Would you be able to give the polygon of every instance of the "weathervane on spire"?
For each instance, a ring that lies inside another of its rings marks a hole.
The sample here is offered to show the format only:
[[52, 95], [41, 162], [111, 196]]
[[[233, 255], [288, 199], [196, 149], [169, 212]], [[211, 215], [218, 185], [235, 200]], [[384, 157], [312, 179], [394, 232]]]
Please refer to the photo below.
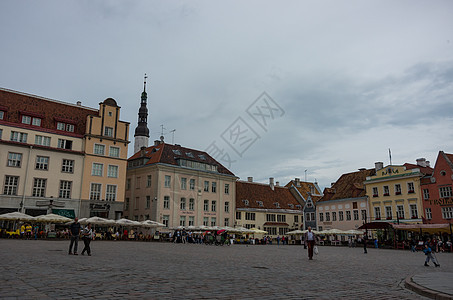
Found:
[[144, 90], [146, 93], [146, 80], [148, 77], [146, 73], [145, 72], [144, 79]]

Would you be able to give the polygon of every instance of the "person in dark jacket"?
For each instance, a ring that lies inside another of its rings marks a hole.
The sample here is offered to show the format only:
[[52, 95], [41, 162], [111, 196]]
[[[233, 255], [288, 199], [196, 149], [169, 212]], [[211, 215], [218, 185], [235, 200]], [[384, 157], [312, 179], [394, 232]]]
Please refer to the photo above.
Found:
[[[75, 254], [73, 255], [78, 255], [77, 252], [79, 237], [80, 232], [81, 230], [81, 226], [79, 222], [77, 216], [74, 220], [74, 221], [70, 226], [69, 234], [70, 236], [70, 243], [69, 250], [68, 254], [70, 255]], [[72, 253], [72, 250], [74, 244], [74, 253]]]

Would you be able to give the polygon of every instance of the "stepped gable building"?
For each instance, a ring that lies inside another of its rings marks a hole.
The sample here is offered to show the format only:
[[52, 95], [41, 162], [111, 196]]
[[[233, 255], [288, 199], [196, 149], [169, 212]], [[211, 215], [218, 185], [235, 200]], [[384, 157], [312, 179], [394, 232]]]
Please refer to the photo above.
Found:
[[274, 179], [270, 178], [269, 184], [253, 183], [253, 178], [249, 177], [247, 181], [236, 181], [236, 225], [248, 228], [256, 228], [267, 231], [269, 236], [274, 238], [283, 235], [292, 230], [299, 229], [303, 222], [302, 199], [295, 196], [290, 192], [290, 188], [284, 187], [274, 184]]
[[195, 226], [232, 226], [234, 222], [235, 202], [235, 182], [237, 177], [230, 171], [205, 152], [177, 145], [167, 144], [162, 139], [155, 142], [152, 147], [143, 148], [128, 159], [124, 216], [129, 219], [141, 221], [148, 219], [164, 223], [167, 228]]
[[417, 165], [407, 163], [403, 165], [389, 165], [384, 167], [382, 162], [375, 162], [375, 168], [376, 174], [367, 177], [365, 182], [367, 195], [368, 195], [370, 208], [370, 221], [381, 221], [397, 223], [422, 223], [423, 207], [421, 194], [420, 181], [423, 177], [428, 176], [432, 173], [433, 169], [429, 166], [429, 162], [422, 158], [417, 160]]
[[321, 190], [317, 183], [308, 182], [300, 181], [300, 178], [296, 178], [284, 186], [288, 187], [293, 194], [295, 193], [298, 199], [301, 198], [304, 215], [303, 224], [302, 229], [308, 229], [308, 227], [317, 228], [316, 219], [316, 203], [321, 199], [323, 195]]
[[439, 151], [433, 171], [430, 176], [426, 176], [421, 179], [421, 194], [423, 198], [422, 202], [424, 210], [424, 215], [423, 222], [432, 224], [451, 223], [453, 218], [453, 195], [452, 191], [453, 181], [453, 154], [449, 154], [442, 151]]
[[[95, 204], [103, 207], [101, 212], [111, 212], [110, 206], [121, 214], [122, 204], [121, 189], [124, 184], [128, 139], [128, 123], [119, 121], [119, 108], [114, 100], [110, 98], [100, 103], [100, 110], [82, 106], [80, 102], [73, 104], [0, 88], [0, 159], [5, 162], [6, 167], [0, 169], [0, 176], [3, 185], [0, 197], [0, 212], [21, 211], [34, 216], [51, 212], [70, 217], [97, 215]], [[92, 179], [88, 174], [94, 166], [102, 167], [99, 175]], [[91, 191], [92, 183], [96, 183], [99, 189]], [[117, 173], [103, 173], [104, 168]], [[107, 184], [114, 185], [116, 189], [108, 188]], [[109, 210], [105, 202], [111, 199], [108, 204]], [[110, 198], [106, 193], [110, 190]]]
[[375, 169], [367, 169], [363, 168], [358, 171], [344, 174], [329, 188], [324, 188], [324, 194], [321, 199], [317, 201], [318, 230], [336, 229], [345, 230], [349, 230], [356, 229], [363, 224], [367, 222], [368, 210], [368, 204], [365, 186], [363, 184], [367, 177], [375, 174]]

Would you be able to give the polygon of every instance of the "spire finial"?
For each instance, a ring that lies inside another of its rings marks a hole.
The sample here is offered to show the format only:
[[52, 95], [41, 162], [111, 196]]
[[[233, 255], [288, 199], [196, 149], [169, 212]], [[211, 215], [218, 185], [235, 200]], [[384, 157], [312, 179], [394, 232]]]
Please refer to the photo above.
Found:
[[146, 92], [146, 79], [148, 78], [146, 73], [145, 72], [144, 79], [144, 92]]

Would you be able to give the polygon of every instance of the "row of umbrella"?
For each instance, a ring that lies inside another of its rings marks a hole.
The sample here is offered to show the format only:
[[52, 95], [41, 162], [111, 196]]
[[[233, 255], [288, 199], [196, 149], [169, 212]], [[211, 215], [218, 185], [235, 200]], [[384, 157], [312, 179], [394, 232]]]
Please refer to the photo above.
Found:
[[[71, 219], [60, 215], [54, 214], [50, 214], [42, 215], [35, 217], [23, 213], [17, 212], [12, 212], [0, 215], [0, 220], [11, 221], [37, 222], [40, 223], [70, 223], [75, 222]], [[126, 219], [114, 220], [97, 217], [92, 217], [90, 218], [85, 218], [78, 220], [82, 224], [105, 225], [116, 226], [114, 225], [133, 227], [164, 227], [165, 225], [161, 223], [151, 220], [147, 220], [140, 222]]]
[[269, 232], [255, 228], [251, 228], [249, 229], [242, 227], [235, 227], [235, 228], [227, 226], [208, 226], [201, 225], [197, 226], [183, 226], [173, 227], [169, 229], [175, 230], [179, 230], [200, 231], [224, 231], [229, 233], [248, 234], [266, 234]]
[[[365, 234], [361, 231], [357, 230], [346, 230], [332, 229], [328, 229], [330, 230], [326, 230], [320, 231], [312, 230], [315, 234], [322, 235], [361, 235]], [[285, 233], [288, 235], [293, 235], [304, 234], [309, 230], [295, 230]]]

